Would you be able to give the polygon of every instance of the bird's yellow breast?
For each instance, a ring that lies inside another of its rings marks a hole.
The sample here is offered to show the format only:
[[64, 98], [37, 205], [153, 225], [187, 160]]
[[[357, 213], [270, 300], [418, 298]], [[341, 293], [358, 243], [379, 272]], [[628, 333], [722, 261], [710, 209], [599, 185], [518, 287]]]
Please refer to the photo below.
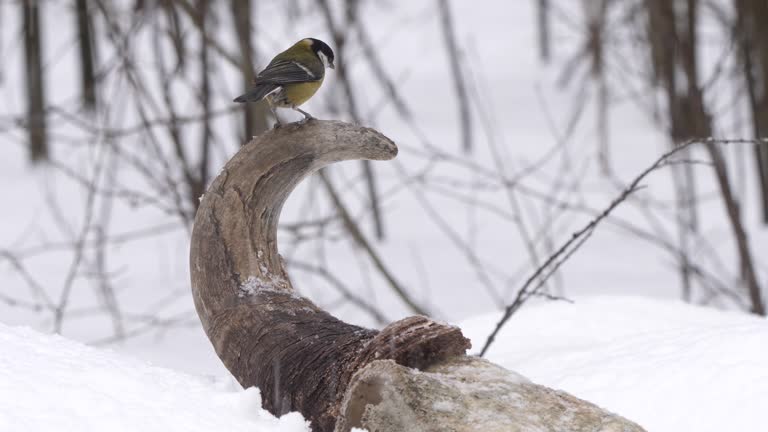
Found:
[[293, 84], [288, 84], [283, 86], [286, 98], [290, 104], [297, 106], [301, 105], [312, 97], [320, 87], [324, 79], [321, 79], [317, 81]]

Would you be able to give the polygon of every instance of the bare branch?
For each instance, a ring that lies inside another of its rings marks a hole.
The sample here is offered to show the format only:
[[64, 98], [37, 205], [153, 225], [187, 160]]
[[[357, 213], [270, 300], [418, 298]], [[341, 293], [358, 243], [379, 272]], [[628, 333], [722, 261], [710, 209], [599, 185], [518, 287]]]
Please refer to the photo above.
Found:
[[710, 145], [736, 143], [755, 143], [755, 140], [724, 140], [708, 138], [709, 139], [692, 139], [668, 151], [661, 156], [651, 165], [634, 178], [629, 184], [610, 204], [603, 212], [588, 222], [585, 226], [577, 231], [540, 266], [532, 273], [519, 290], [514, 301], [506, 307], [501, 319], [487, 338], [481, 351], [480, 356], [484, 355], [493, 343], [498, 333], [511, 317], [527, 299], [536, 294], [538, 289], [543, 286], [541, 282], [532, 288], [533, 282], [542, 275], [550, 274], [562, 265], [569, 256], [582, 245], [600, 223], [606, 218], [623, 202], [632, 194], [640, 188], [639, 183], [651, 173], [663, 166], [670, 157], [696, 143], [703, 143], [708, 146]]

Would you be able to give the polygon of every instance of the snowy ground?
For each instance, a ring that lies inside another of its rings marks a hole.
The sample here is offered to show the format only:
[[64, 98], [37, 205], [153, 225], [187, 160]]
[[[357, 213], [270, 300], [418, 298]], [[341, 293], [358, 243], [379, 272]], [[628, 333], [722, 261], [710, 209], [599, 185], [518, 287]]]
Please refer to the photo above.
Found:
[[[580, 299], [575, 304], [549, 303], [528, 307], [513, 318], [515, 324], [502, 331], [488, 358], [541, 384], [562, 389], [636, 421], [650, 432], [709, 431], [752, 431], [766, 420], [764, 409], [768, 404], [768, 322], [762, 319], [671, 302], [625, 297], [599, 297]], [[0, 325], [0, 432], [131, 431], [158, 431], [211, 432], [220, 431], [303, 432], [309, 430], [298, 412], [277, 419], [260, 408], [260, 397], [257, 389], [239, 390], [230, 379], [208, 380], [157, 367], [56, 336], [44, 335], [30, 329]], [[487, 315], [463, 322], [462, 327], [477, 348], [499, 316]]]
[[[575, 304], [550, 303], [524, 309], [512, 319], [488, 354], [489, 359], [526, 376], [535, 382], [564, 390], [634, 420], [651, 432], [696, 431], [752, 431], [765, 422], [765, 408], [768, 404], [768, 321], [756, 317], [692, 306], [679, 302], [627, 297], [598, 297], [577, 300]], [[488, 333], [498, 320], [498, 316], [487, 315], [463, 322], [462, 328], [478, 350]]]
[[0, 324], [0, 344], [3, 348], [0, 358], [0, 432], [52, 432], [99, 431], [120, 432], [217, 431], [304, 432], [309, 430], [300, 414], [291, 413], [278, 419], [262, 409], [259, 389], [235, 390], [239, 385], [228, 380], [216, 383], [170, 370], [151, 366], [145, 362], [126, 358], [108, 350], [91, 348], [58, 336], [42, 334], [28, 328], [10, 327]]

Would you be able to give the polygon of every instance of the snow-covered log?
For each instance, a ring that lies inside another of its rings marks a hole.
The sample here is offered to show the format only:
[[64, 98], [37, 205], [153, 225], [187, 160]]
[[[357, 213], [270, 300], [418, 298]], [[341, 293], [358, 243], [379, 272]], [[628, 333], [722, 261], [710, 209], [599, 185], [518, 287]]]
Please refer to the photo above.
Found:
[[[372, 431], [469, 430], [531, 430], [529, 425], [537, 425], [538, 430], [641, 431], [637, 426], [576, 398], [528, 383], [501, 368], [463, 355], [470, 344], [458, 328], [417, 316], [394, 322], [379, 332], [344, 323], [295, 293], [277, 250], [276, 233], [281, 207], [294, 187], [309, 174], [333, 162], [356, 159], [387, 160], [398, 154], [396, 144], [375, 130], [340, 122], [313, 120], [304, 124], [291, 124], [256, 137], [228, 162], [201, 200], [193, 231], [190, 258], [193, 297], [201, 322], [220, 359], [244, 387], [259, 386], [265, 408], [277, 415], [296, 410], [310, 420], [315, 431], [348, 431], [353, 427], [365, 427]], [[492, 413], [479, 422], [461, 413]]]

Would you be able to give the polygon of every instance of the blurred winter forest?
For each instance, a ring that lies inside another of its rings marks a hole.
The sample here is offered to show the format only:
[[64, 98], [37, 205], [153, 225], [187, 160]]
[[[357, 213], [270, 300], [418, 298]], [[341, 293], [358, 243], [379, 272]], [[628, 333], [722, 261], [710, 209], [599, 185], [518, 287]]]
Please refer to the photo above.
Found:
[[[4, 212], [0, 241], [0, 311], [5, 321], [28, 324], [97, 343], [114, 343], [172, 329], [200, 327], [189, 295], [188, 240], [199, 199], [225, 162], [250, 138], [271, 127], [274, 120], [264, 104], [232, 104], [273, 56], [305, 36], [323, 39], [336, 51], [337, 65], [306, 109], [318, 118], [346, 120], [377, 128], [401, 147], [397, 161], [350, 163], [324, 171], [301, 185], [286, 206], [280, 229], [280, 247], [297, 289], [338, 316], [373, 327], [414, 312], [452, 321], [494, 309], [511, 315], [528, 299], [565, 300], [582, 293], [616, 293], [667, 297], [764, 315], [768, 281], [765, 225], [768, 221], [768, 146], [757, 138], [768, 136], [768, 4], [765, 0], [533, 0], [474, 2], [441, 0], [4, 0], [0, 8], [0, 125]], [[299, 119], [283, 111], [286, 121]]]

